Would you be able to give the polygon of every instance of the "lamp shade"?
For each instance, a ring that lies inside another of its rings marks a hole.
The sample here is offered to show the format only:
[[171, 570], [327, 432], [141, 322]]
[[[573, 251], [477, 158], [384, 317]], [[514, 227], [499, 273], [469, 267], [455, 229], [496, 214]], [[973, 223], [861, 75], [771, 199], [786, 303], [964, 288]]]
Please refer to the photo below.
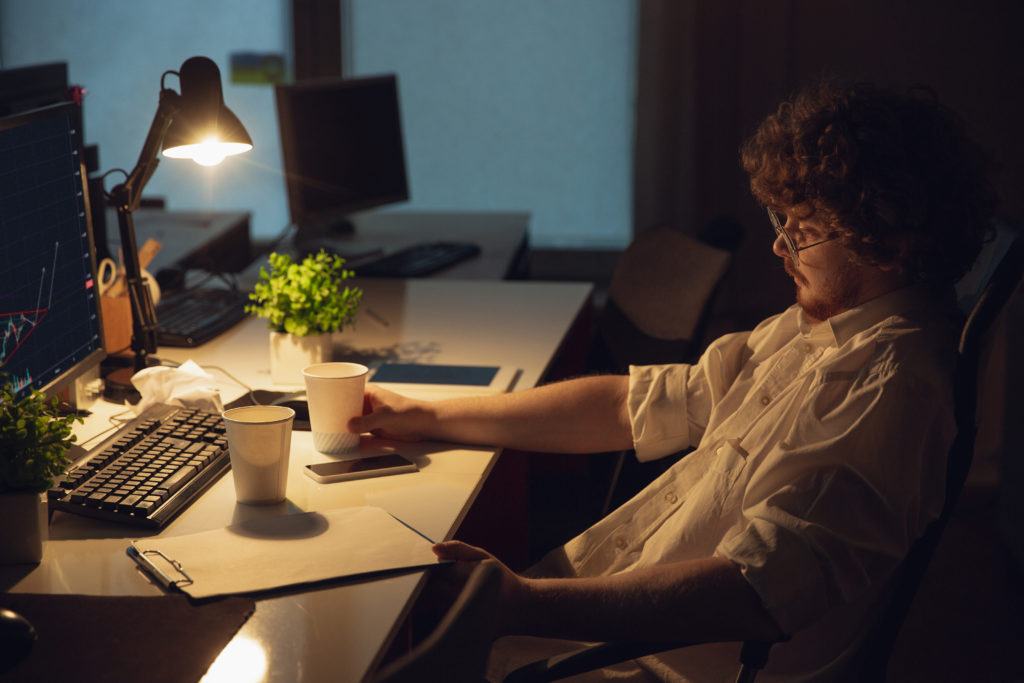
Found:
[[184, 62], [179, 70], [180, 88], [180, 107], [169, 126], [163, 140], [162, 149], [164, 156], [172, 158], [189, 158], [203, 165], [212, 165], [220, 162], [226, 156], [245, 152], [252, 148], [252, 141], [243, 125], [224, 103], [219, 69], [213, 61], [204, 57], [193, 57]]

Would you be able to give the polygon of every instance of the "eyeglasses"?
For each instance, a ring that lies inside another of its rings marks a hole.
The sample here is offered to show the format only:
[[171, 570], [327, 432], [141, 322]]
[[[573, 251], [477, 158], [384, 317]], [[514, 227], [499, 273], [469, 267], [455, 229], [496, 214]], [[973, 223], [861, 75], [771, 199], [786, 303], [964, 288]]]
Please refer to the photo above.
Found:
[[836, 239], [840, 236], [834, 234], [811, 244], [801, 246], [797, 246], [789, 232], [783, 228], [788, 219], [783, 213], [781, 216], [771, 209], [766, 209], [777, 236], [781, 236], [789, 251], [794, 265], [799, 265], [799, 252]]

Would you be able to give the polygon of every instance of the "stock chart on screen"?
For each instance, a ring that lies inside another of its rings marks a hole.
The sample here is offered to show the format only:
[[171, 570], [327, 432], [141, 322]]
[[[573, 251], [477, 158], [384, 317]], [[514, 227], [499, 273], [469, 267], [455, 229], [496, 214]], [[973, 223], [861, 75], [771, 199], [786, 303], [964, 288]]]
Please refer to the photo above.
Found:
[[21, 396], [32, 387], [42, 388], [92, 356], [102, 345], [97, 309], [98, 297], [93, 279], [87, 201], [84, 192], [76, 119], [71, 109], [62, 106], [0, 120], [0, 380], [13, 383]]

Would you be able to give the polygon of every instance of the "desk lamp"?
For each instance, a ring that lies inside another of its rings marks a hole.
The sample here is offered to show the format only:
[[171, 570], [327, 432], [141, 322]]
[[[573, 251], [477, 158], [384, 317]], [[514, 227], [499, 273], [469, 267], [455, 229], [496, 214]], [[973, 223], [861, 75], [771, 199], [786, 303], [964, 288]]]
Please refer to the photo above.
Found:
[[[131, 347], [134, 353], [134, 372], [146, 367], [148, 355], [154, 353], [157, 347], [157, 324], [154, 306], [149, 290], [142, 281], [132, 214], [139, 207], [142, 191], [158, 165], [157, 151], [170, 158], [192, 159], [202, 165], [216, 165], [226, 157], [252, 149], [252, 141], [241, 122], [224, 104], [219, 69], [211, 59], [196, 56], [184, 61], [179, 72], [167, 71], [162, 76], [158, 107], [136, 165], [125, 181], [112, 189], [106, 196], [117, 212], [127, 289], [132, 313], [132, 336]], [[180, 94], [164, 86], [164, 78], [169, 74], [179, 75]]]

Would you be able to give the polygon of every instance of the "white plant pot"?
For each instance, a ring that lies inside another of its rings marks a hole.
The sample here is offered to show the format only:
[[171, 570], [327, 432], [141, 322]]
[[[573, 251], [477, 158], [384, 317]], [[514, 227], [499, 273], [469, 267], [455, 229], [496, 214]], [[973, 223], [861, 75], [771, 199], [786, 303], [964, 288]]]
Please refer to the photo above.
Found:
[[309, 365], [330, 361], [332, 356], [332, 333], [326, 333], [301, 337], [286, 333], [270, 331], [270, 368], [272, 382], [276, 384], [295, 385], [304, 385], [302, 370]]
[[0, 493], [0, 564], [37, 563], [41, 561], [43, 553], [43, 546], [48, 537], [48, 514], [46, 494], [30, 493]]

